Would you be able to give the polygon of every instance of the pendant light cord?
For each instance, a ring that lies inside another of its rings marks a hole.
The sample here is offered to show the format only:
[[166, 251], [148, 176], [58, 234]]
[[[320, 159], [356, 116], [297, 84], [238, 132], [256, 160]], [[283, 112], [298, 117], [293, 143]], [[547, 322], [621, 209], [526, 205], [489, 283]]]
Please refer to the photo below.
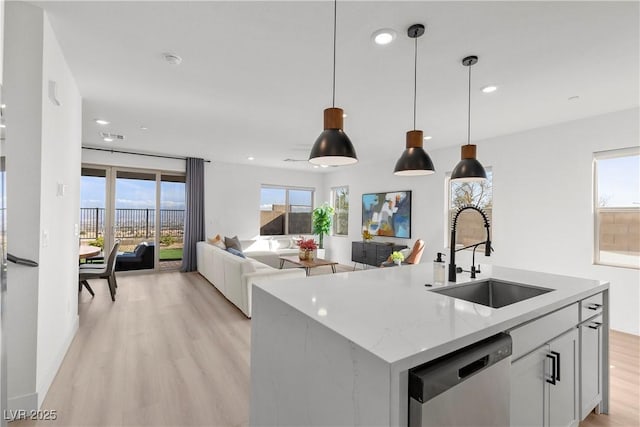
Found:
[[471, 72], [472, 64], [467, 67], [469, 68], [468, 79], [468, 145], [470, 145], [470, 125], [471, 105]]
[[414, 103], [413, 107], [414, 112], [413, 117], [413, 130], [416, 130], [416, 113], [417, 85], [417, 47], [418, 39], [419, 38], [415, 37], [414, 60]]
[[336, 39], [337, 17], [337, 0], [334, 0], [334, 17], [333, 40], [333, 68], [332, 101], [332, 107], [336, 108], [335, 107], [335, 97], [336, 75]]

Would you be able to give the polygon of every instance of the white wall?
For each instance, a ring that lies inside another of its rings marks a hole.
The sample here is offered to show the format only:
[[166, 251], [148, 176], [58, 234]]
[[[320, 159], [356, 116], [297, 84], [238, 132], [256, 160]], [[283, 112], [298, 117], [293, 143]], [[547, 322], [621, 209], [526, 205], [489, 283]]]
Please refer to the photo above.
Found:
[[[40, 229], [49, 236], [49, 242], [41, 241], [38, 307], [38, 323], [37, 390], [40, 406], [78, 327], [77, 305], [78, 301], [77, 281], [78, 275], [78, 235], [76, 229], [79, 222], [80, 173], [82, 110], [80, 94], [45, 14], [44, 23], [42, 85], [46, 92], [49, 80], [57, 82], [57, 97], [62, 105], [56, 107], [46, 94], [42, 97], [41, 182], [40, 189], [41, 210]], [[63, 186], [63, 195], [58, 187]]]
[[[42, 71], [43, 15], [40, 9], [18, 2], [7, 2], [5, 12], [4, 95], [7, 106], [6, 114], [7, 130], [6, 154], [7, 186], [7, 235], [8, 251], [17, 256], [39, 260], [40, 235], [40, 184], [41, 146]], [[8, 394], [10, 409], [33, 409], [37, 408], [36, 378], [38, 287], [39, 269], [22, 267], [11, 264], [8, 268], [6, 327], [7, 334]]]
[[[37, 269], [11, 265], [8, 274], [8, 392], [10, 409], [38, 409], [77, 329], [77, 296], [78, 240], [74, 227], [78, 222], [81, 118], [81, 98], [70, 71], [65, 62], [47, 18], [41, 9], [22, 2], [11, 2], [6, 5], [5, 96], [7, 107], [7, 164], [8, 248], [13, 254], [37, 260], [40, 264]], [[48, 80], [54, 80], [58, 83], [57, 97], [62, 105], [56, 107], [48, 98]], [[58, 195], [58, 183], [65, 187], [65, 195]]]
[[[639, 109], [632, 109], [477, 142], [479, 161], [493, 169], [494, 208], [493, 241], [495, 251], [491, 258], [479, 257], [481, 262], [547, 272], [607, 280], [611, 282], [611, 324], [614, 329], [638, 335], [640, 331], [640, 274], [639, 270], [593, 265], [592, 156], [593, 152], [639, 145]], [[412, 241], [421, 237], [427, 242], [423, 262], [431, 262], [438, 251], [444, 252], [445, 220], [445, 173], [451, 170], [459, 159], [459, 146], [430, 152], [436, 168], [436, 174], [427, 177], [401, 178], [391, 175], [396, 158], [383, 162], [375, 167], [349, 167], [327, 175], [325, 189], [340, 185], [350, 185], [350, 220], [348, 238], [330, 237], [327, 245], [331, 258], [349, 264], [351, 257], [351, 240], [361, 240], [361, 193], [413, 189]], [[471, 265], [470, 253], [458, 253], [456, 264], [466, 267]], [[398, 157], [404, 147], [398, 146]]]
[[317, 173], [244, 165], [214, 162], [205, 164], [205, 220], [206, 236], [211, 237], [220, 234], [224, 236], [230, 236], [238, 235], [240, 239], [250, 239], [259, 235], [259, 220], [260, 188], [261, 184], [266, 184], [316, 188], [315, 205], [320, 204], [325, 201], [323, 191], [323, 177], [322, 173]]

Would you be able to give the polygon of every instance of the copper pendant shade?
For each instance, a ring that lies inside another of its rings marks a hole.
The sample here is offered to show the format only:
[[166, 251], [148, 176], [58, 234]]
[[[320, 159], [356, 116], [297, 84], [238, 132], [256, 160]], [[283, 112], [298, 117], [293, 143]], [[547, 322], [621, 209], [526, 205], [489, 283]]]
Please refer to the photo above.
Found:
[[349, 138], [343, 130], [343, 110], [335, 107], [336, 34], [337, 20], [337, 0], [334, 0], [334, 21], [333, 44], [333, 97], [332, 108], [328, 108], [324, 110], [324, 130], [316, 140], [312, 148], [309, 158], [309, 162], [316, 165], [339, 166], [353, 164], [358, 161], [355, 149]]
[[405, 176], [416, 176], [433, 174], [435, 170], [432, 160], [423, 148], [423, 131], [415, 129], [416, 121], [417, 74], [417, 39], [425, 33], [425, 27], [421, 24], [415, 24], [408, 28], [407, 35], [415, 40], [414, 59], [414, 130], [406, 132], [406, 148], [396, 163], [394, 171], [394, 175]]
[[480, 162], [476, 158], [476, 145], [470, 144], [470, 128], [471, 94], [471, 66], [477, 63], [478, 59], [477, 56], [469, 56], [462, 60], [462, 65], [469, 67], [468, 109], [468, 144], [461, 147], [461, 160], [454, 168], [451, 175], [451, 180], [480, 181], [487, 179], [486, 171]]

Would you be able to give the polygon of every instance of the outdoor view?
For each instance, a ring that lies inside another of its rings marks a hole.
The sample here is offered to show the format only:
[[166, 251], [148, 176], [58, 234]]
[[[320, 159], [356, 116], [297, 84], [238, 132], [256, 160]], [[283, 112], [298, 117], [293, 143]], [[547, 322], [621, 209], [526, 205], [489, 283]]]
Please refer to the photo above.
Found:
[[313, 190], [287, 188], [281, 187], [270, 187], [264, 186], [261, 188], [260, 211], [260, 235], [310, 234], [311, 230], [311, 222], [313, 207]]
[[[114, 238], [120, 240], [119, 252], [132, 252], [140, 243], [147, 242], [149, 246], [155, 246], [156, 230], [156, 173], [118, 171], [115, 182], [115, 190], [113, 220]], [[182, 260], [185, 202], [185, 189], [184, 176], [162, 174], [160, 183], [159, 236], [159, 258], [161, 262]], [[80, 236], [81, 243], [104, 248], [107, 219], [106, 205], [107, 195], [106, 171], [101, 169], [82, 168], [81, 191]], [[153, 268], [152, 260], [145, 268]]]
[[595, 196], [596, 202], [597, 227], [596, 252], [596, 263], [640, 268], [640, 202], [640, 154], [611, 156], [608, 152], [602, 156], [596, 155], [597, 192]]
[[[490, 229], [492, 232], [492, 171], [488, 168], [486, 168], [487, 180], [481, 181], [449, 181], [449, 209], [447, 235], [447, 246], [449, 246], [450, 238], [450, 232], [452, 225], [453, 219], [458, 209], [467, 205], [473, 205], [478, 207], [485, 212], [490, 222]], [[456, 238], [456, 246], [464, 247], [479, 242], [486, 240], [486, 233], [482, 217], [476, 212], [472, 210], [467, 210], [461, 214], [458, 220]], [[484, 245], [480, 245], [477, 250], [484, 250]]]

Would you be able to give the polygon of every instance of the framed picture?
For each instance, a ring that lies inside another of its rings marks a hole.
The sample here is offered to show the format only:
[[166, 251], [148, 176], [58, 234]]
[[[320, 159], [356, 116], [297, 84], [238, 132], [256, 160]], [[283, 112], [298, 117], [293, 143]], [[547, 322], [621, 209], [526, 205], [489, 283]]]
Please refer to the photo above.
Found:
[[363, 231], [368, 230], [373, 236], [384, 236], [411, 239], [411, 191], [394, 191], [396, 192], [368, 193], [362, 195], [362, 225]]

